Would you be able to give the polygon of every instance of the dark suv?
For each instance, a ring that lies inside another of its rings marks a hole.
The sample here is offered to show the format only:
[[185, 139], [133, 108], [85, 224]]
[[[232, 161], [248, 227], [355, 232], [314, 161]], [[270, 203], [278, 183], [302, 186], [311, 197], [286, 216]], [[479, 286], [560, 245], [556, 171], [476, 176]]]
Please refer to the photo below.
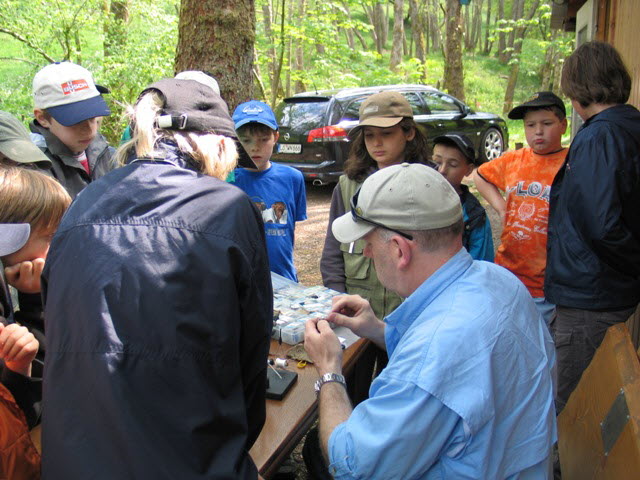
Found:
[[384, 86], [319, 91], [300, 93], [286, 99], [276, 107], [275, 113], [280, 129], [280, 137], [272, 159], [280, 163], [287, 164], [300, 170], [307, 180], [313, 180], [314, 184], [332, 183], [337, 181], [349, 152], [349, 132], [358, 122], [360, 104], [368, 96], [384, 90], [400, 91], [411, 104], [416, 122], [424, 126], [430, 140], [441, 134], [454, 131], [464, 133], [473, 141], [482, 162], [499, 157], [508, 146], [508, 131], [505, 121], [499, 116], [488, 113], [475, 112], [461, 101], [432, 87], [421, 85], [391, 85]]

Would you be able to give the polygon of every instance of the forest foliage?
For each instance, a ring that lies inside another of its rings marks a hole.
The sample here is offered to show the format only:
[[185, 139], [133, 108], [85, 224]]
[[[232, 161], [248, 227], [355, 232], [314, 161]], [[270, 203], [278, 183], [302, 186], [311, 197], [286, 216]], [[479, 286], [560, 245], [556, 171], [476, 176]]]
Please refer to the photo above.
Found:
[[[473, 0], [460, 7], [453, 34], [447, 27], [448, 12], [458, 0], [256, 0], [256, 38], [253, 63], [254, 85], [253, 96], [273, 105], [282, 98], [306, 90], [400, 83], [425, 83], [448, 91], [444, 78], [446, 35], [458, 34], [464, 72], [462, 80], [464, 99], [471, 107], [500, 114], [535, 91], [550, 89], [559, 92], [559, 75], [563, 60], [571, 51], [574, 35], [550, 29], [551, 1], [531, 0]], [[0, 57], [0, 109], [10, 111], [27, 121], [32, 114], [31, 81], [36, 71], [51, 61], [68, 60], [81, 64], [93, 72], [96, 82], [111, 89], [109, 102], [115, 114], [104, 120], [103, 131], [112, 142], [116, 141], [125, 122], [121, 114], [144, 87], [157, 79], [174, 75], [180, 0], [3, 0], [0, 4], [0, 37], [3, 47]], [[234, 32], [229, 30], [229, 42], [233, 42]]]

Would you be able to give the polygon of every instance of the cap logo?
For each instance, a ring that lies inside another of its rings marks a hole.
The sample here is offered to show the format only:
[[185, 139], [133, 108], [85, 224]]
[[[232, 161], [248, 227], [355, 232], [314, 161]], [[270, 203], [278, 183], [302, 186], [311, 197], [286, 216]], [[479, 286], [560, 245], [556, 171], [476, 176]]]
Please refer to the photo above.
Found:
[[363, 111], [363, 115], [364, 114], [374, 113], [379, 111], [379, 107], [376, 105], [366, 107]]
[[536, 93], [532, 95], [527, 102], [530, 102], [535, 100], [540, 96], [538, 95], [540, 94]]
[[82, 79], [79, 80], [75, 80], [66, 82], [61, 85], [62, 91], [64, 95], [69, 95], [74, 93], [74, 92], [90, 88], [86, 80]]
[[250, 105], [243, 108], [242, 112], [249, 115], [258, 115], [263, 112], [263, 109], [259, 106], [255, 105], [254, 107]]

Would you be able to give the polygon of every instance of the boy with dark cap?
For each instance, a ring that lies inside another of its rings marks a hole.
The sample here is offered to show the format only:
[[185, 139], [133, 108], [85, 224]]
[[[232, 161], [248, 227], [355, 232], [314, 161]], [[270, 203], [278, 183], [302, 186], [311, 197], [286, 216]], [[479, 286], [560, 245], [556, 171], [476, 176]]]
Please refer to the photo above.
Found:
[[34, 112], [35, 120], [31, 123], [32, 139], [42, 150], [52, 162], [51, 169], [44, 171], [58, 180], [73, 198], [90, 182], [102, 176], [115, 167], [112, 158], [115, 151], [98, 132], [102, 117], [110, 115], [110, 111], [102, 97], [102, 93], [109, 93], [109, 90], [94, 83], [91, 73], [81, 66], [68, 62], [61, 62], [48, 65], [38, 72], [33, 79]]
[[475, 196], [469, 190], [468, 186], [462, 183], [463, 179], [471, 174], [478, 163], [477, 156], [472, 143], [467, 136], [457, 133], [448, 133], [434, 138], [433, 160], [438, 170], [454, 188], [460, 197], [463, 210], [464, 225], [463, 238], [463, 245], [475, 260], [494, 261], [494, 249], [491, 226], [485, 210]]
[[[543, 288], [546, 259], [547, 228], [551, 185], [567, 154], [567, 149], [562, 147], [561, 139], [567, 128], [566, 111], [562, 100], [551, 92], [538, 92], [521, 105], [511, 110], [508, 116], [512, 119], [523, 119], [528, 147], [509, 152], [494, 160], [480, 166], [473, 177], [479, 192], [501, 216], [504, 225], [501, 240], [496, 256], [496, 263], [512, 271], [527, 287], [547, 325], [551, 323], [555, 306], [546, 300]], [[506, 202], [499, 191], [506, 192]]]

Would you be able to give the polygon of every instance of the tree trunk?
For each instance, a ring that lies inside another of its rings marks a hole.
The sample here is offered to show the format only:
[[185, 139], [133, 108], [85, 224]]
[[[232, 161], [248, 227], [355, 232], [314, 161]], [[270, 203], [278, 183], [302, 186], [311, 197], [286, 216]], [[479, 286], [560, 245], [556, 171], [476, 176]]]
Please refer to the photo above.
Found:
[[129, 0], [111, 0], [106, 20], [104, 23], [104, 56], [106, 57], [119, 55], [121, 47], [125, 45], [127, 36], [127, 30], [129, 19]]
[[437, 10], [439, 6], [437, 0], [433, 0], [432, 7], [431, 11], [429, 15], [429, 30], [431, 37], [431, 51], [439, 51], [441, 48], [441, 28], [439, 24]]
[[474, 52], [478, 47], [480, 37], [481, 27], [481, 23], [483, 0], [479, 0], [474, 3], [473, 13], [472, 28], [471, 39], [472, 37], [471, 47]]
[[485, 38], [484, 42], [483, 53], [486, 55], [490, 54], [493, 42], [490, 41], [491, 18], [491, 14], [492, 0], [487, 0], [487, 10], [485, 28]]
[[524, 0], [514, 0], [512, 7], [512, 20], [513, 28], [509, 34], [506, 49], [504, 53], [504, 63], [509, 63], [509, 62], [515, 53], [515, 45], [516, 41], [519, 37], [520, 28], [514, 25], [516, 22], [524, 16]]
[[425, 50], [423, 33], [424, 35], [424, 26], [421, 13], [416, 0], [409, 0], [410, 18], [411, 18], [412, 34], [413, 42], [415, 46], [415, 57], [419, 59], [421, 62], [425, 62]]
[[404, 0], [394, 0], [394, 18], [393, 41], [392, 49], [390, 57], [390, 70], [395, 71], [402, 60], [404, 33], [403, 13], [404, 7]]
[[503, 114], [507, 114], [512, 109], [513, 103], [513, 99], [519, 71], [520, 61], [520, 56], [522, 49], [523, 40], [530, 21], [536, 13], [540, 0], [535, 0], [532, 5], [528, 15], [524, 18], [525, 22], [521, 25], [515, 28], [514, 50], [512, 55], [513, 59], [511, 63], [511, 69], [507, 86], [505, 93], [503, 108]]
[[252, 69], [253, 65], [253, 51], [255, 39], [255, 20], [254, 2], [250, 0], [182, 0], [180, 11], [178, 40], [175, 64], [175, 71], [190, 70], [206, 70], [214, 75], [220, 86], [222, 96], [226, 101], [231, 112], [240, 103], [250, 99], [253, 95]]
[[281, 88], [281, 73], [284, 62], [285, 38], [285, 33], [284, 33], [286, 10], [285, 6], [286, 4], [286, 0], [281, 0], [281, 20], [279, 38], [280, 48], [274, 76], [274, 82], [272, 86], [272, 91], [271, 104], [275, 105], [279, 93]]
[[[501, 63], [506, 63], [506, 57], [504, 56], [506, 52], [506, 34], [500, 30], [498, 33], [498, 58]], [[501, 28], [505, 25], [500, 25], [500, 20], [505, 20], [504, 5], [504, 0], [498, 0], [498, 12], [496, 17], [495, 22], [497, 28]]]
[[275, 70], [277, 53], [276, 50], [276, 44], [272, 26], [273, 24], [273, 13], [271, 0], [268, 0], [263, 4], [262, 9], [263, 21], [266, 39], [269, 46], [266, 52], [268, 63], [267, 71], [270, 78], [270, 84], [273, 85]]
[[382, 3], [375, 3], [373, 11], [373, 29], [375, 33], [376, 49], [379, 54], [383, 53], [386, 45], [387, 39], [387, 35], [388, 29], [387, 20]]
[[461, 24], [463, 27], [463, 33], [464, 45], [466, 51], [471, 50], [471, 44], [472, 40], [471, 35], [472, 28], [471, 24], [472, 20], [472, 16], [471, 5], [465, 5], [463, 8], [461, 5], [461, 12], [462, 20]]
[[[300, 39], [296, 39], [296, 43], [293, 67], [294, 73], [295, 71], [294, 93], [303, 92], [306, 88], [300, 74], [304, 71], [304, 46]], [[295, 23], [298, 28], [302, 28], [302, 22], [305, 17], [306, 5], [306, 0], [299, 0]]]
[[444, 88], [452, 95], [464, 101], [464, 82], [462, 58], [461, 45], [462, 34], [461, 29], [461, 8], [459, 0], [447, 0], [445, 17], [446, 27], [445, 61], [444, 72]]
[[541, 91], [552, 90], [552, 81], [554, 70], [554, 59], [556, 50], [554, 41], [557, 37], [558, 30], [552, 28], [547, 49], [545, 53], [545, 58], [540, 75], [541, 79]]

